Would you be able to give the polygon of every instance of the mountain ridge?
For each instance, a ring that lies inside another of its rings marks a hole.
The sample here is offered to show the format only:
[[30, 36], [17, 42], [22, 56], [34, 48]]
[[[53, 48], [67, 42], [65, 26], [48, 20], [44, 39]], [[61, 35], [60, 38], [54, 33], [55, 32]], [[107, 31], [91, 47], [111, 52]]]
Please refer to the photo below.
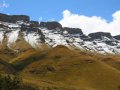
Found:
[[[70, 48], [73, 47], [77, 49], [84, 50], [88, 50], [88, 51], [100, 53], [105, 54], [120, 54], [120, 37], [119, 35], [115, 36], [113, 36], [108, 32], [100, 32], [90, 33], [89, 35], [85, 35], [82, 30], [83, 29], [77, 28], [62, 27], [62, 26], [59, 22], [55, 21], [41, 22], [35, 21], [31, 21], [29, 16], [25, 15], [12, 15], [0, 14], [0, 39], [1, 45], [0, 43], [1, 49], [4, 45], [4, 48], [10, 48], [16, 51], [16, 50], [19, 51], [19, 49], [27, 45], [28, 47], [33, 48], [31, 47], [38, 49], [44, 49], [44, 46], [48, 48], [52, 47], [56, 47], [58, 45], [62, 45], [66, 46]], [[22, 47], [20, 47], [22, 43], [17, 43], [19, 42], [24, 42], [25, 45], [22, 45]]]

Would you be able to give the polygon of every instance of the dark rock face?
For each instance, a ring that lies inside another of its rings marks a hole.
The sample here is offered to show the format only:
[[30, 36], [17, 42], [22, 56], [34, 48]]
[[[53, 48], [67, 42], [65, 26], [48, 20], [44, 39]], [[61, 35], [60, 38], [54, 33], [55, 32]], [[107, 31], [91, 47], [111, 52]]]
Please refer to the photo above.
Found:
[[97, 32], [95, 33], [91, 33], [87, 36], [90, 36], [93, 40], [96, 39], [102, 39], [103, 36], [110, 38], [112, 38], [111, 34], [110, 33], [102, 32]]
[[15, 23], [18, 21], [20, 21], [29, 22], [30, 20], [29, 16], [23, 15], [11, 15], [1, 14], [0, 12], [0, 21], [6, 22]]
[[118, 36], [114, 36], [112, 37], [118, 40], [120, 40], [120, 35], [116, 35]]
[[28, 35], [30, 33], [35, 33], [35, 37], [37, 34], [40, 35], [40, 38], [37, 38], [43, 42], [45, 42], [45, 37], [41, 31], [36, 25], [37, 22], [33, 22], [35, 23], [32, 23], [32, 27], [30, 23], [30, 25], [26, 25], [22, 24], [21, 27], [21, 31], [26, 31]]
[[29, 26], [22, 24], [21, 27], [21, 31], [26, 31], [29, 27]]
[[30, 27], [39, 27], [39, 22], [37, 21], [30, 21]]
[[10, 22], [14, 22], [13, 23], [17, 21], [21, 21], [21, 20], [25, 22], [29, 22], [30, 20], [29, 16], [23, 15], [14, 15], [12, 16], [11, 16], [10, 20], [12, 21]]
[[82, 36], [83, 33], [81, 29], [77, 28], [71, 28], [65, 27], [64, 30], [65, 30], [70, 34], [81, 34]]
[[116, 46], [117, 44], [118, 43], [114, 43], [111, 41], [105, 41], [105, 43], [112, 46]]
[[80, 36], [81, 39], [85, 41], [92, 41], [92, 38], [83, 34], [83, 35]]
[[9, 16], [5, 14], [0, 14], [0, 21], [7, 22], [9, 21]]
[[5, 26], [2, 24], [0, 24], [0, 28], [4, 28]]
[[45, 27], [49, 29], [49, 30], [58, 28], [61, 29], [62, 29], [62, 25], [60, 23], [56, 22], [41, 22], [40, 25], [40, 27]]
[[2, 24], [0, 24], [0, 28], [9, 29], [11, 28]]

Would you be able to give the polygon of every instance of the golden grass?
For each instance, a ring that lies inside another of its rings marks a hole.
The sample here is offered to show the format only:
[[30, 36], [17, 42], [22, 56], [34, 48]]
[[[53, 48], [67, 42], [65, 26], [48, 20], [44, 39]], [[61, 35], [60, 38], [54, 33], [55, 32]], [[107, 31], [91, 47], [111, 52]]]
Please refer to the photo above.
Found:
[[24, 80], [24, 82], [30, 83], [36, 85], [41, 89], [39, 90], [47, 90], [45, 89], [52, 90], [119, 90], [120, 88], [120, 56], [118, 55], [112, 55], [108, 56], [91, 53], [80, 51], [71, 50], [66, 47], [62, 46], [58, 46], [52, 49], [47, 49], [43, 51], [37, 51], [31, 48], [27, 49], [23, 52], [22, 52], [18, 55], [10, 60], [10, 65], [12, 64], [19, 74]]

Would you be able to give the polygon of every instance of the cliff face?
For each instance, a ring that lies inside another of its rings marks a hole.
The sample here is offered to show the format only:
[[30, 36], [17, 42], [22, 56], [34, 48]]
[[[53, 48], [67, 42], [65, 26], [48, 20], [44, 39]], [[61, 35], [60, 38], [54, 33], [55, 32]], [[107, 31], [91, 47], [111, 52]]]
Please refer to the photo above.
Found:
[[96, 39], [102, 39], [102, 37], [105, 37], [112, 38], [112, 35], [110, 33], [102, 32], [97, 32], [95, 33], [91, 33], [87, 36], [90, 36], [93, 40]]
[[63, 26], [59, 23], [54, 21], [55, 22], [45, 22], [31, 21], [30, 20], [29, 16], [23, 15], [10, 15], [0, 14], [0, 48], [10, 48], [13, 50], [18, 50], [21, 48], [37, 48], [42, 49], [50, 47], [55, 47], [58, 45], [63, 45], [68, 47], [71, 48], [83, 50], [87, 50], [93, 52], [101, 53], [105, 53], [120, 54], [120, 41], [119, 35], [117, 36], [113, 36], [108, 32], [98, 32], [89, 34], [88, 36], [83, 33], [81, 29], [77, 28], [61, 27]]
[[65, 27], [64, 30], [65, 30], [70, 34], [79, 34], [83, 35], [83, 33], [81, 29], [77, 28], [71, 28]]
[[0, 21], [12, 23], [16, 23], [18, 21], [29, 22], [30, 20], [29, 16], [23, 15], [11, 15], [1, 14], [0, 12]]
[[40, 27], [43, 27], [49, 29], [49, 30], [58, 28], [61, 29], [62, 29], [62, 25], [60, 23], [56, 22], [41, 22], [40, 25]]

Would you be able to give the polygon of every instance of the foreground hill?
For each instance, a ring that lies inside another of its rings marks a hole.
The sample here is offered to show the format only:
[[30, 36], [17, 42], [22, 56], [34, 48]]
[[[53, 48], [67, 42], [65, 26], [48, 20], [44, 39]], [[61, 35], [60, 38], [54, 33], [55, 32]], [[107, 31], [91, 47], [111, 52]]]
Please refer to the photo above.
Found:
[[119, 65], [120, 61], [118, 60], [120, 57], [120, 56], [112, 55], [114, 56], [99, 55], [92, 53], [87, 53], [87, 52], [71, 50], [64, 46], [58, 46], [52, 49], [48, 49], [44, 51], [29, 50], [20, 55], [16, 57], [10, 62], [19, 74], [19, 75], [23, 77], [24, 81], [24, 82], [31, 83], [34, 85], [38, 86], [40, 89], [41, 90], [87, 90], [119, 90], [120, 86], [120, 69]]

